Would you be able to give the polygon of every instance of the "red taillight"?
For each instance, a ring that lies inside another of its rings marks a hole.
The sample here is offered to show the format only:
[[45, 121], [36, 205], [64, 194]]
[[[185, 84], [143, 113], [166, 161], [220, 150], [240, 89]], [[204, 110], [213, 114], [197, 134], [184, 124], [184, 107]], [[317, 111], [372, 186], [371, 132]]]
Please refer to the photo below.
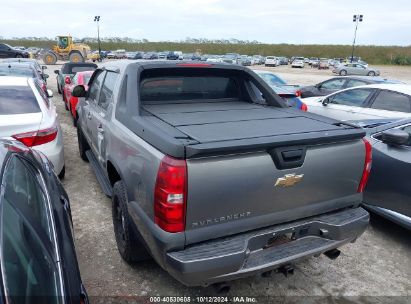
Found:
[[49, 128], [37, 131], [23, 133], [11, 136], [14, 138], [18, 140], [27, 146], [30, 147], [41, 145], [52, 141], [57, 137], [57, 133], [58, 131], [57, 127], [53, 127]]
[[187, 201], [187, 168], [185, 160], [180, 160], [165, 156], [162, 160], [158, 170], [154, 196], [154, 209], [155, 223], [164, 230], [168, 232], [180, 232], [184, 231], [185, 227], [186, 199]]
[[306, 104], [304, 103], [302, 103], [300, 107], [301, 110], [306, 112], [307, 110], [308, 112], [308, 108]]
[[363, 139], [365, 146], [365, 162], [362, 177], [360, 183], [358, 187], [357, 192], [362, 193], [364, 190], [368, 180], [371, 171], [372, 161], [372, 147], [369, 141], [365, 139]]
[[47, 92], [47, 88], [45, 83], [43, 82], [41, 85], [41, 89], [45, 92]]
[[297, 90], [295, 94], [296, 94], [297, 97], [301, 97], [302, 92], [300, 91], [302, 90]]
[[71, 84], [71, 80], [70, 76], [66, 76], [65, 79], [65, 84]]
[[176, 66], [185, 67], [211, 67], [212, 65], [213, 64], [197, 63], [184, 63], [180, 64], [176, 64]]

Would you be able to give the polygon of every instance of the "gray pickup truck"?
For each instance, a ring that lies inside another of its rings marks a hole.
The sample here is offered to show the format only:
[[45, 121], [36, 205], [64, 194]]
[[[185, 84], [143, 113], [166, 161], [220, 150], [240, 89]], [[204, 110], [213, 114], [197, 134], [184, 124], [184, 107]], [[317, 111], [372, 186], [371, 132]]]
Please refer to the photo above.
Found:
[[292, 273], [292, 263], [299, 259], [324, 253], [331, 258], [338, 257], [340, 245], [354, 241], [363, 233], [369, 221], [369, 214], [359, 206], [371, 163], [370, 145], [363, 139], [364, 131], [355, 126], [287, 107], [284, 101], [250, 69], [235, 65], [222, 64], [149, 62], [110, 62], [95, 71], [86, 90], [82, 85], [74, 88], [73, 95], [81, 98], [78, 107], [78, 144], [81, 158], [90, 163], [104, 192], [111, 197], [114, 229], [119, 252], [126, 262], [135, 262], [151, 257], [175, 278], [186, 285], [201, 286], [280, 269], [286, 273]]

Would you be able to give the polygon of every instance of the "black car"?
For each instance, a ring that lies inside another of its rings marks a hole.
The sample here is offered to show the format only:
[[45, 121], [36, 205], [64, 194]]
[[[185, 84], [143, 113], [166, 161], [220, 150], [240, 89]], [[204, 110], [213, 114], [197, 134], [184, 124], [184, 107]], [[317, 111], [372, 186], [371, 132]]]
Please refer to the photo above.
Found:
[[343, 89], [364, 85], [372, 84], [387, 83], [395, 84], [396, 83], [403, 83], [400, 81], [391, 79], [387, 79], [379, 77], [346, 76], [344, 77], [335, 77], [319, 83], [315, 85], [311, 86], [305, 86], [300, 88], [301, 94], [301, 98], [321, 96], [325, 96]]
[[143, 59], [143, 57], [144, 53], [142, 52], [133, 52], [131, 56], [127, 58], [130, 59], [136, 60], [139, 59]]
[[88, 303], [88, 298], [81, 279], [73, 241], [71, 213], [68, 196], [52, 169], [52, 165], [44, 155], [28, 148], [19, 142], [2, 139], [0, 143], [0, 206], [0, 252], [1, 266], [0, 277], [0, 298], [2, 303]]
[[0, 43], [0, 58], [29, 58], [29, 52], [27, 52], [27, 51], [14, 48], [13, 47], [9, 45], [4, 43]]
[[179, 56], [173, 52], [171, 51], [167, 53], [166, 58], [168, 60], [178, 60], [179, 58]]
[[383, 120], [371, 120], [359, 122], [354, 122], [361, 126], [366, 130], [368, 139], [372, 146], [372, 164], [370, 176], [364, 194], [364, 205], [367, 209], [384, 217], [402, 226], [411, 230], [411, 119], [395, 120], [397, 121]]
[[33, 64], [29, 63], [0, 62], [0, 76], [5, 76], [26, 77], [33, 78], [39, 85], [43, 91], [47, 93], [47, 88], [45, 79], [47, 79], [49, 75], [45, 76], [35, 68]]
[[150, 60], [158, 59], [158, 54], [154, 52], [147, 52], [149, 53], [145, 53], [143, 56], [143, 59]]

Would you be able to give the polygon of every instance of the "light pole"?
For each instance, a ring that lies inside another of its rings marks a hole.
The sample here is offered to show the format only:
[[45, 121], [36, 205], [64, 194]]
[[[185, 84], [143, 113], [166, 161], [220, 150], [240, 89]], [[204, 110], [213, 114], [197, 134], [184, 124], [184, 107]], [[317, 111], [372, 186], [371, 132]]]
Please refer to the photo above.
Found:
[[94, 22], [97, 22], [98, 36], [98, 45], [99, 57], [100, 61], [102, 59], [101, 56], [101, 44], [99, 34], [99, 26], [100, 16], [95, 16], [94, 18]]
[[356, 39], [357, 30], [358, 26], [358, 23], [363, 21], [363, 15], [357, 14], [358, 15], [353, 15], [353, 22], [357, 23], [356, 24], [354, 37], [352, 51], [351, 62], [353, 62], [354, 52], [355, 45]]

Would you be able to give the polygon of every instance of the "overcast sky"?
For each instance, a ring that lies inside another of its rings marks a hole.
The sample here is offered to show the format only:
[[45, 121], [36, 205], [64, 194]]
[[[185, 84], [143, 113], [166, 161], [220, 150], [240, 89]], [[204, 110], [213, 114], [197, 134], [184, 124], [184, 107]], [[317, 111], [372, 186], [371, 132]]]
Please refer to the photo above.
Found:
[[0, 36], [5, 38], [34, 36], [54, 38], [56, 35], [71, 34], [76, 37], [96, 37], [96, 25], [93, 21], [95, 15], [101, 15], [100, 32], [102, 37], [129, 37], [138, 39], [145, 38], [151, 41], [180, 40], [190, 37], [195, 38], [256, 40], [267, 43], [322, 44], [352, 44], [355, 25], [352, 20], [352, 14], [359, 13], [364, 14], [364, 20], [359, 26], [357, 44], [392, 45], [411, 45], [411, 0], [393, 0], [389, 1], [369, 0], [254, 0], [116, 0], [19, 0], [15, 1], [1, 0]]

